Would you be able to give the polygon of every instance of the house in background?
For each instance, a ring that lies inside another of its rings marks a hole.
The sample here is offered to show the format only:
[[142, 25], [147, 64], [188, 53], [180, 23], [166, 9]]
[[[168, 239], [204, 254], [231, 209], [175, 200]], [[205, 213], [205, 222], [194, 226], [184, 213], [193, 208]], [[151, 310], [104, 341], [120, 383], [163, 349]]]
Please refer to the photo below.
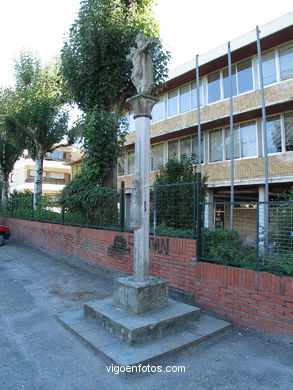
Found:
[[[47, 196], [60, 192], [71, 179], [71, 168], [65, 164], [80, 157], [80, 153], [72, 147], [60, 147], [51, 153], [47, 153], [44, 160], [43, 171], [43, 176], [42, 195]], [[10, 192], [16, 191], [21, 192], [28, 190], [33, 192], [34, 185], [35, 163], [26, 153], [24, 157], [20, 158], [15, 164], [13, 172], [10, 175], [9, 181], [10, 187]]]
[[[293, 11], [261, 27], [261, 44], [267, 120], [267, 142], [269, 177], [269, 195], [272, 200], [281, 192], [288, 190], [293, 184]], [[256, 31], [253, 31], [231, 41], [234, 137], [235, 177], [235, 202], [264, 201], [264, 138], [262, 132], [261, 97], [259, 70], [257, 58]], [[229, 87], [227, 45], [223, 45], [199, 57], [201, 119], [202, 141], [202, 172], [208, 176], [208, 202], [230, 201], [230, 133], [229, 110]], [[173, 71], [162, 93], [158, 96], [160, 100], [153, 108], [151, 127], [151, 183], [154, 178], [154, 172], [171, 157], [181, 158], [183, 154], [190, 156], [195, 155], [195, 165], [198, 161], [197, 118], [197, 98], [195, 76], [195, 59]], [[124, 157], [118, 164], [118, 188], [123, 180], [127, 189], [131, 188], [134, 177], [134, 148], [135, 134], [132, 113], [129, 113], [129, 131]], [[206, 226], [213, 226], [229, 227], [229, 208], [215, 205], [213, 214], [206, 215]], [[249, 220], [256, 221], [256, 208], [243, 205], [234, 212], [235, 225], [243, 223], [243, 208], [249, 209], [250, 215]]]

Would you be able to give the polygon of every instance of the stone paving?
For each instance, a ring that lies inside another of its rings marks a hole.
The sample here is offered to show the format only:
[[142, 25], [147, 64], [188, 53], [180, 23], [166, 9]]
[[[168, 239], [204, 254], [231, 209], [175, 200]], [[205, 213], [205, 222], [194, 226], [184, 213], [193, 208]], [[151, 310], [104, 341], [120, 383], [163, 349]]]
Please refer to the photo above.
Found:
[[[157, 370], [163, 372], [123, 373], [117, 374], [117, 369], [86, 345], [77, 337], [61, 325], [57, 318], [62, 312], [80, 309], [85, 302], [110, 297], [113, 293], [113, 282], [65, 264], [36, 247], [22, 245], [12, 240], [0, 249], [0, 347], [0, 390], [86, 390], [163, 389], [174, 390], [179, 388], [202, 390], [252, 390], [291, 389], [293, 381], [293, 339], [274, 337], [243, 328], [233, 328], [207, 341], [154, 362], [152, 367], [140, 368], [146, 371]], [[180, 371], [179, 365], [185, 368], [185, 372], [166, 372], [171, 365], [174, 370]]]

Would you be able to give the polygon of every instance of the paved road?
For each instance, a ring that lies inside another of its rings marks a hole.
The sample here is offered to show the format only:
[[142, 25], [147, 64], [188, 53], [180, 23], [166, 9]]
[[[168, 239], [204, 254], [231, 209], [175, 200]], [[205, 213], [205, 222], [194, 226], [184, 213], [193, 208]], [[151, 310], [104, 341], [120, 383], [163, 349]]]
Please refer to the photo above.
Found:
[[120, 374], [108, 373], [106, 367], [109, 363], [96, 354], [69, 331], [62, 327], [55, 316], [62, 312], [79, 308], [88, 300], [103, 298], [112, 294], [112, 286], [110, 282], [97, 276], [62, 263], [39, 249], [27, 246], [22, 246], [12, 240], [0, 250], [0, 390], [7, 390], [132, 390], [177, 389], [213, 390], [266, 390], [277, 389], [288, 390], [293, 388], [293, 344], [291, 339], [282, 340], [245, 329], [232, 329], [227, 332], [197, 346], [192, 347], [155, 363], [165, 369], [169, 366], [185, 366], [185, 373], [146, 373]]

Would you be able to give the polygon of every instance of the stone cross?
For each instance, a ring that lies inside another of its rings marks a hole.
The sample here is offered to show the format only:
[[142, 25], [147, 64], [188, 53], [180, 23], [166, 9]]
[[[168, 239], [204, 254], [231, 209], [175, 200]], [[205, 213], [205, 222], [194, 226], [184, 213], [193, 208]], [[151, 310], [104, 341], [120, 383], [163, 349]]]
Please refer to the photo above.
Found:
[[153, 74], [153, 64], [150, 49], [157, 41], [153, 38], [146, 39], [144, 34], [139, 33], [136, 39], [137, 48], [131, 48], [131, 53], [127, 58], [132, 60], [133, 64], [133, 69], [131, 79], [138, 93], [137, 95], [127, 100], [132, 106], [134, 110], [135, 128], [135, 179], [133, 183], [133, 188], [131, 206], [131, 226], [134, 230], [134, 281], [141, 282], [148, 280], [149, 276], [149, 204], [150, 182], [150, 128], [151, 112], [154, 105], [158, 99], [148, 94], [153, 90], [154, 81]]

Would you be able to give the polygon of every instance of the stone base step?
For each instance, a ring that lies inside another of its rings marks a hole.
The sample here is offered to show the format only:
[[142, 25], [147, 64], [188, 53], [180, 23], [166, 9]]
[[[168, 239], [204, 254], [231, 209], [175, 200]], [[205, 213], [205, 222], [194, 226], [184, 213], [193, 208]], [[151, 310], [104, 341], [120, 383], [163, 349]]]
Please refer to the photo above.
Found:
[[118, 365], [135, 365], [149, 362], [157, 359], [198, 343], [229, 328], [230, 324], [224, 321], [220, 320], [204, 315], [202, 315], [186, 329], [177, 331], [174, 333], [139, 344], [131, 346], [115, 336], [108, 333], [107, 330], [85, 315], [83, 310], [71, 312], [67, 312], [57, 317], [65, 327], [77, 335], [88, 345], [111, 361]]
[[155, 311], [137, 315], [118, 307], [113, 306], [113, 298], [108, 298], [103, 300], [97, 300], [84, 305], [84, 315], [95, 321], [99, 325], [103, 327], [109, 334], [115, 336], [130, 346], [147, 342], [188, 328], [193, 325], [194, 321], [198, 320], [200, 315], [200, 310], [193, 306], [188, 305], [169, 299], [169, 303], [167, 307]]

